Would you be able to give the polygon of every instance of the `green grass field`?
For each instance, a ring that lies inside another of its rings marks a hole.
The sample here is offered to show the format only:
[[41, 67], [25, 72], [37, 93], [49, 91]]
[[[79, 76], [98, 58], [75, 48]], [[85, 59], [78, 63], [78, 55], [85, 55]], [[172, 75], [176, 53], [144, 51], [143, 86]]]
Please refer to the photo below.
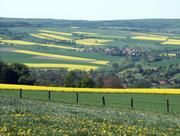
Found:
[[[135, 110], [146, 111], [151, 111], [159, 113], [166, 113], [167, 111], [167, 106], [166, 104], [168, 99], [170, 103], [170, 113], [172, 113], [176, 114], [180, 113], [180, 95], [163, 95], [143, 94], [107, 94], [95, 93], [97, 94], [89, 93], [79, 93], [79, 105], [83, 105], [92, 106], [102, 107], [103, 106], [102, 99], [103, 95], [105, 98], [106, 107], [116, 108], [121, 109], [130, 109], [131, 107], [131, 98], [135, 99], [134, 100], [134, 108]], [[51, 95], [51, 101], [62, 103], [77, 104], [76, 101], [76, 93], [52, 92]], [[23, 99], [29, 99], [47, 101], [49, 100], [48, 96], [48, 92], [44, 92], [40, 91], [35, 92], [27, 91], [23, 91]], [[19, 91], [1, 91], [0, 96], [4, 97], [17, 98], [19, 97]]]
[[[6, 136], [7, 135], [15, 136], [16, 135], [60, 135], [77, 136], [88, 135], [86, 136], [97, 135], [101, 136], [108, 135], [129, 135], [127, 136], [136, 135], [159, 135], [178, 136], [180, 132], [180, 118], [179, 114], [172, 113], [162, 113], [160, 107], [163, 106], [163, 101], [164, 97], [160, 96], [148, 96], [133, 95], [137, 100], [137, 105], [139, 100], [139, 107], [149, 107], [143, 102], [151, 100], [154, 100], [154, 104], [151, 105], [153, 108], [156, 104], [158, 112], [154, 112], [146, 110], [137, 110], [136, 108], [132, 110], [128, 109], [128, 103], [127, 99], [131, 97], [130, 95], [115, 95], [117, 96], [109, 95], [104, 95], [110, 103], [106, 107], [102, 107], [100, 99], [101, 94], [97, 95], [85, 94], [84, 95], [80, 94], [80, 105], [74, 104], [74, 94], [66, 94], [62, 93], [54, 94], [54, 99], [52, 96], [52, 101], [50, 102], [47, 101], [47, 94], [37, 92], [34, 94], [27, 92], [23, 95], [24, 99], [17, 98], [18, 92], [5, 92], [1, 92], [0, 99], [0, 135]], [[177, 102], [179, 102], [179, 96], [165, 96], [168, 97]], [[40, 101], [41, 98], [45, 101]], [[59, 101], [54, 103], [54, 100]], [[176, 108], [180, 107], [178, 104]], [[84, 104], [83, 101], [87, 101]], [[31, 97], [33, 99], [28, 99]]]

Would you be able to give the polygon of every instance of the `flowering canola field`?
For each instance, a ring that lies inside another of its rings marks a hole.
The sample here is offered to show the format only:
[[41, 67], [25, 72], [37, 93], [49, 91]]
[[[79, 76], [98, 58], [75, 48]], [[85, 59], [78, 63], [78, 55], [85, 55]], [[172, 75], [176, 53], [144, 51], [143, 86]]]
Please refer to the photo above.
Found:
[[37, 43], [27, 41], [19, 40], [0, 40], [0, 42], [9, 44], [13, 44], [24, 45], [35, 45]]
[[169, 40], [162, 43], [161, 44], [176, 45], [180, 45], [180, 40], [174, 39], [167, 39]]
[[62, 36], [52, 34], [46, 33], [40, 33], [37, 35], [41, 36], [49, 38], [47, 39], [56, 40], [54, 39], [61, 40], [66, 40], [64, 41], [72, 40], [72, 39]]
[[81, 61], [91, 63], [103, 65], [106, 65], [109, 61], [98, 60], [94, 59], [83, 58], [79, 57], [67, 56], [63, 55], [51, 54], [47, 53], [37, 52], [26, 50], [13, 50], [13, 52], [18, 53], [27, 54], [40, 56], [49, 57], [62, 59], [76, 61]]
[[58, 64], [44, 63], [39, 64], [35, 63], [25, 63], [23, 64], [29, 66], [27, 67], [36, 68], [64, 68], [70, 70], [79, 70], [86, 71], [95, 70], [99, 68], [96, 66], [87, 65], [83, 65], [69, 64]]
[[168, 37], [160, 36], [153, 36], [151, 35], [147, 36], [144, 35], [140, 36], [135, 36], [130, 39], [139, 40], [143, 40], [156, 41], [166, 41]]
[[[38, 46], [49, 47], [63, 49], [67, 49], [74, 50], [79, 49], [81, 48], [77, 48], [66, 46], [62, 46], [51, 44], [44, 44], [32, 42], [20, 40], [0, 40], [0, 42], [9, 44], [18, 45], [33, 45], [33, 46], [37, 45]], [[40, 38], [39, 36], [41, 35], [31, 34], [31, 35], [35, 36], [34, 35]]]
[[21, 89], [25, 91], [27, 90], [36, 91], [46, 91], [63, 92], [73, 92], [90, 93], [129, 93], [146, 94], [173, 94], [180, 95], [180, 89], [116, 89], [106, 88], [108, 89], [102, 88], [79, 88], [61, 87], [57, 87], [39, 86], [22, 85], [4, 84], [0, 84], [0, 89], [14, 90], [18, 90]]

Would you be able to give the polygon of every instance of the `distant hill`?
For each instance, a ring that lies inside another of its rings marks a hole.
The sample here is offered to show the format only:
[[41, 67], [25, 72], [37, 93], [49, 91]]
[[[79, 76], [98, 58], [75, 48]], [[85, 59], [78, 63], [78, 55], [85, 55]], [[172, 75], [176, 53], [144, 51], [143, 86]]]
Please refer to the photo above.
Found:
[[122, 30], [126, 30], [143, 31], [159, 31], [173, 33], [180, 33], [180, 19], [151, 19], [131, 20], [122, 20], [102, 21], [96, 21], [76, 20], [67, 20], [47, 19], [30, 19], [10, 18], [0, 18], [0, 27], [67, 27], [74, 26], [79, 27], [98, 28], [115, 28], [117, 29], [118, 28]]

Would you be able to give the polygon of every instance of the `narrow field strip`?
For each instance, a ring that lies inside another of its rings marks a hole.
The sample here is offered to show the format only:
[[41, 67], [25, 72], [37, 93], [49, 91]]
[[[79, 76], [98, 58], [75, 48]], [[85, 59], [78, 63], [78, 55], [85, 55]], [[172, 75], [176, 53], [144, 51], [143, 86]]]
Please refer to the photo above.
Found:
[[88, 65], [82, 65], [76, 64], [78, 65], [74, 64], [58, 64], [44, 63], [39, 64], [35, 63], [24, 63], [24, 65], [25, 65], [32, 68], [63, 68], [67, 69], [71, 71], [72, 70], [79, 70], [86, 71], [95, 70], [99, 68], [100, 67]]
[[38, 30], [39, 32], [48, 33], [62, 35], [67, 36], [71, 36], [72, 34], [71, 33], [61, 32], [56, 31], [44, 30]]
[[63, 92], [73, 92], [90, 93], [125, 93], [142, 94], [173, 94], [180, 95], [180, 89], [114, 89], [106, 88], [108, 89], [100, 88], [75, 88], [61, 87], [57, 87], [39, 86], [22, 85], [4, 84], [0, 84], [0, 89], [3, 90], [17, 90], [21, 89], [25, 91], [46, 91]]
[[20, 40], [0, 40], [0, 42], [14, 45], [33, 45], [33, 46], [37, 45], [38, 46], [49, 47], [62, 49], [66, 49], [73, 50], [79, 49], [81, 48], [77, 48], [65, 46], [60, 45], [48, 44], [44, 44], [32, 42]]
[[165, 41], [169, 38], [168, 37], [156, 36], [133, 36], [135, 37], [131, 37], [131, 39], [138, 40], [143, 40], [156, 41]]
[[134, 35], [141, 36], [146, 36], [155, 37], [168, 38], [168, 36], [160, 35], [156, 34], [152, 34], [144, 33], [133, 32], [132, 34]]
[[49, 40], [47, 39], [51, 40], [52, 39], [38, 34], [30, 34], [30, 36], [41, 39], [44, 39]]
[[170, 45], [180, 45], [180, 40], [174, 39], [170, 39], [167, 41], [160, 44], [164, 44], [165, 46], [165, 44]]
[[38, 35], [47, 37], [48, 39], [55, 40], [53, 39], [59, 40], [63, 40], [68, 41], [72, 40], [72, 39], [65, 37], [52, 34], [46, 33], [39, 33]]
[[128, 37], [123, 36], [125, 37], [121, 36], [109, 36], [101, 35], [97, 35], [97, 37], [104, 38], [119, 39], [126, 39]]
[[90, 38], [92, 39], [84, 39], [76, 40], [77, 45], [78, 44], [92, 46], [100, 45], [104, 45], [108, 42], [111, 42], [113, 40], [108, 40], [96, 39]]
[[19, 40], [0, 40], [0, 42], [9, 44], [22, 45], [34, 45], [38, 43], [36, 43], [27, 41]]
[[26, 50], [15, 50], [12, 52], [27, 54], [41, 56], [49, 57], [56, 58], [64, 59], [71, 60], [76, 60], [83, 61], [92, 62], [97, 60], [94, 59], [89, 59], [77, 57], [69, 56], [62, 55], [52, 54], [47, 53], [37, 52]]
[[108, 63], [110, 62], [108, 61], [102, 61], [104, 60], [100, 61], [102, 60], [91, 59], [78, 57], [68, 56], [63, 55], [51, 54], [47, 53], [37, 52], [26, 50], [12, 50], [12, 52], [26, 54], [34, 55], [39, 56], [49, 57], [53, 58], [57, 58], [65, 60], [76, 61], [91, 63], [97, 64], [104, 65]]

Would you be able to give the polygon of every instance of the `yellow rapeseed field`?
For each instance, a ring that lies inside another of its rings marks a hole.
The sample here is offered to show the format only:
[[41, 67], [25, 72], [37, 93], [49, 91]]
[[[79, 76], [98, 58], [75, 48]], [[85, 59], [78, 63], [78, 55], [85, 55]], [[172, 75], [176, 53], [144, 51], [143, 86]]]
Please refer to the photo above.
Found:
[[48, 33], [62, 35], [67, 36], [71, 36], [72, 34], [71, 33], [61, 32], [54, 31], [46, 30], [39, 30], [39, 32]]
[[31, 34], [29, 35], [40, 39], [52, 39], [44, 36], [42, 36], [38, 34]]
[[67, 41], [72, 40], [72, 39], [65, 37], [57, 35], [46, 33], [39, 33], [38, 35], [46, 37], [49, 39], [54, 40], [52, 39], [56, 40], [54, 39], [59, 40], [63, 40]]
[[34, 91], [47, 91], [64, 92], [74, 92], [91, 93], [128, 93], [145, 94], [173, 94], [180, 95], [180, 89], [116, 89], [106, 88], [108, 89], [102, 88], [75, 88], [61, 87], [39, 86], [21, 85], [4, 84], [0, 84], [0, 89], [14, 90], [18, 90], [21, 89], [25, 91], [27, 90]]
[[76, 43], [79, 44], [92, 46], [101, 45], [105, 45], [105, 43], [110, 42], [113, 40], [108, 40], [96, 39], [90, 38], [92, 39], [84, 39], [76, 40]]
[[174, 53], [169, 53], [167, 54], [160, 54], [160, 56], [165, 56], [174, 57], [178, 56]]
[[24, 45], [35, 45], [37, 43], [27, 41], [19, 40], [0, 40], [0, 42], [9, 44], [13, 44]]
[[96, 61], [95, 59], [90, 59], [77, 57], [69, 56], [62, 55], [52, 54], [47, 53], [37, 52], [26, 50], [13, 50], [13, 52], [27, 54], [41, 56], [50, 57], [63, 59], [72, 60], [85, 61], [89, 62]]
[[13, 50], [12, 52], [20, 53], [24, 54], [28, 54], [33, 55], [46, 57], [57, 58], [65, 60], [74, 61], [78, 61], [92, 63], [102, 65], [104, 65], [110, 62], [108, 61], [98, 60], [94, 59], [84, 58], [79, 57], [67, 56], [63, 55], [51, 54], [47, 53], [37, 52], [26, 50]]
[[39, 43], [31, 42], [20, 40], [0, 40], [0, 42], [9, 44], [18, 45], [35, 45], [47, 47], [50, 47], [64, 49], [69, 49], [74, 50], [79, 49], [81, 48], [76, 48], [64, 46], [55, 45], [51, 44], [43, 44]]
[[113, 39], [111, 38], [118, 39], [126, 39], [128, 37], [123, 36], [125, 37], [121, 36], [107, 36], [101, 35], [97, 35], [97, 37], [104, 38], [109, 38]]
[[106, 65], [110, 62], [108, 61], [98, 61], [98, 60], [94, 62], [90, 62], [96, 64]]
[[95, 70], [99, 67], [96, 66], [84, 65], [68, 64], [57, 64], [43, 63], [39, 64], [35, 63], [23, 63], [29, 67], [34, 68], [63, 68], [67, 69], [71, 71], [72, 70], [79, 70], [86, 71]]
[[156, 41], [165, 41], [169, 38], [168, 37], [160, 36], [145, 36], [141, 35], [143, 36], [137, 36], [131, 37], [131, 39], [138, 40], [143, 40]]
[[174, 39], [167, 39], [169, 40], [162, 43], [161, 44], [174, 45], [180, 45], [180, 40]]

